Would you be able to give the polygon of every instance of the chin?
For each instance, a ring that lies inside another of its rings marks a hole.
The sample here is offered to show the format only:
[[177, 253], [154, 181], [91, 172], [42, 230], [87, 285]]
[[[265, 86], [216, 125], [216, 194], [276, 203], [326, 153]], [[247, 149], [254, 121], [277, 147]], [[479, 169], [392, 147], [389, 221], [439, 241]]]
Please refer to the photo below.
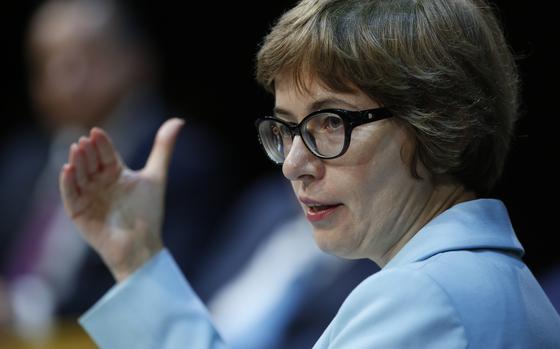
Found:
[[350, 239], [342, 233], [335, 231], [329, 231], [313, 228], [313, 234], [315, 242], [320, 249], [325, 252], [332, 255], [347, 259], [354, 259], [361, 258], [356, 255], [356, 249], [351, 239]]

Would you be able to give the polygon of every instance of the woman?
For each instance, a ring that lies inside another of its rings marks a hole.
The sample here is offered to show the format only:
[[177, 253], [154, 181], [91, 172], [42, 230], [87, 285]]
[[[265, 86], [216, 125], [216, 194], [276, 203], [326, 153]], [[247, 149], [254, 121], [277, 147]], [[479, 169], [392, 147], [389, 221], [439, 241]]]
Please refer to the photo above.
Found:
[[[270, 159], [280, 164], [313, 227], [315, 241], [323, 250], [348, 258], [369, 258], [384, 268], [358, 286], [350, 295], [318, 342], [315, 348], [479, 348], [553, 348], [560, 343], [560, 319], [522, 259], [523, 250], [512, 229], [502, 202], [480, 198], [493, 186], [501, 172], [517, 113], [517, 78], [514, 63], [493, 13], [483, 1], [303, 1], [280, 18], [260, 49], [257, 62], [257, 80], [275, 96], [275, 115], [257, 121], [260, 140]], [[61, 172], [61, 186], [66, 208], [90, 244], [99, 252], [119, 283], [80, 321], [102, 348], [208, 348], [224, 347], [203, 306], [178, 271], [160, 239], [163, 189], [174, 140], [183, 123], [173, 119], [163, 124], [145, 168], [137, 173], [125, 168], [104, 131], [94, 128], [89, 136], [71, 148], [69, 164]]]

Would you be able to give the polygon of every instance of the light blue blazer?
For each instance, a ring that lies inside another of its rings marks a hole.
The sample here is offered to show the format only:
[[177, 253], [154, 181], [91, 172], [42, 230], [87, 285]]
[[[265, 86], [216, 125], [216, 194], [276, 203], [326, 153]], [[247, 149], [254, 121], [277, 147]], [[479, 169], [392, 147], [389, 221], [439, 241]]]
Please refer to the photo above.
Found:
[[[521, 260], [523, 250], [511, 226], [506, 209], [499, 200], [480, 199], [459, 204], [440, 214], [417, 233], [389, 263], [384, 269], [366, 279], [348, 297], [331, 323], [313, 348], [359, 349], [372, 348], [532, 348], [545, 349], [560, 348], [560, 318], [529, 269]], [[156, 348], [160, 349], [191, 348], [226, 348], [212, 324], [206, 309], [183, 277], [168, 251], [164, 250], [125, 281], [115, 286], [79, 320], [81, 324], [101, 348]]]

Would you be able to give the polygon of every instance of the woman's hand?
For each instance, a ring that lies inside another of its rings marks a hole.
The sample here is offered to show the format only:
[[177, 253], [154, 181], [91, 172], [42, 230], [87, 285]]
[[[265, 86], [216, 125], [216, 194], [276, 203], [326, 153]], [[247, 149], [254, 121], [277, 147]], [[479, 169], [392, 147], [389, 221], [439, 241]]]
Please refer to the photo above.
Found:
[[70, 147], [69, 162], [62, 167], [59, 179], [61, 193], [66, 211], [90, 245], [98, 252], [117, 280], [122, 281], [163, 248], [161, 232], [166, 181], [171, 154], [178, 134], [184, 123], [181, 119], [174, 118], [165, 122], [159, 129], [149, 158], [144, 168], [139, 171], [132, 171], [125, 166], [107, 134], [99, 128], [92, 128], [89, 137], [84, 137]]

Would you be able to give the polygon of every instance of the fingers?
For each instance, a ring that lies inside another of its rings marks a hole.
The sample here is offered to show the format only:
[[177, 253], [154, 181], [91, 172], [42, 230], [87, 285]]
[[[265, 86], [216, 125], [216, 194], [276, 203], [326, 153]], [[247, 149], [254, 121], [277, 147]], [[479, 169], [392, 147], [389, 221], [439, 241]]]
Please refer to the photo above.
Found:
[[175, 143], [180, 130], [184, 124], [184, 120], [177, 118], [173, 118], [166, 121], [160, 128], [156, 136], [154, 144], [146, 165], [145, 170], [148, 175], [157, 180], [162, 182], [166, 180], [169, 165]]
[[110, 139], [106, 133], [100, 128], [94, 127], [90, 133], [90, 139], [94, 142], [97, 153], [98, 158], [101, 166], [106, 167], [110, 166], [121, 162], [114, 147]]
[[93, 128], [89, 137], [81, 137], [78, 142], [73, 144], [70, 148], [68, 163], [69, 169], [66, 170], [73, 180], [79, 193], [92, 190], [99, 189], [99, 184], [103, 185], [107, 185], [116, 180], [122, 169], [122, 163], [118, 154], [114, 148], [110, 139], [104, 131], [98, 128]]
[[94, 144], [89, 139], [85, 137], [81, 137], [79, 141], [79, 147], [84, 151], [85, 155], [87, 174], [91, 175], [97, 172], [99, 168], [99, 163]]
[[69, 164], [71, 164], [75, 170], [75, 178], [77, 185], [81, 188], [85, 188], [89, 181], [87, 168], [85, 156], [85, 152], [76, 144], [72, 144], [70, 149], [69, 160]]
[[77, 210], [77, 205], [79, 197], [79, 190], [76, 182], [75, 173], [75, 167], [71, 165], [67, 164], [62, 167], [59, 177], [59, 186], [61, 193], [62, 200], [66, 211], [72, 218]]
[[90, 133], [89, 137], [81, 137], [77, 143], [72, 144], [69, 151], [68, 164], [64, 165], [59, 176], [59, 186], [65, 209], [73, 219], [79, 216], [91, 203], [94, 198], [100, 195], [113, 184], [117, 181], [123, 169], [122, 161], [113, 146], [111, 141], [105, 132], [98, 128], [94, 128]]

